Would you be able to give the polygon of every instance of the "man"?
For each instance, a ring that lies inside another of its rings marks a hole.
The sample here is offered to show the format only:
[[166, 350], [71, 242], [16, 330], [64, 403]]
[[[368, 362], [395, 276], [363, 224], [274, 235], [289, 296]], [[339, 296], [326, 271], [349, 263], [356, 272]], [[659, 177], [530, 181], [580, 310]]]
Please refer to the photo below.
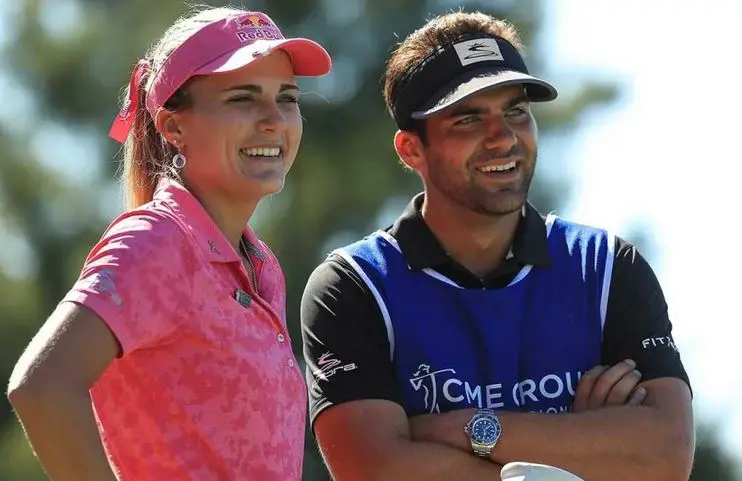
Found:
[[674, 343], [664, 297], [651, 268], [631, 244], [598, 229], [539, 214], [526, 200], [536, 163], [537, 129], [529, 103], [554, 100], [555, 87], [528, 74], [517, 33], [510, 24], [483, 14], [455, 13], [435, 18], [405, 39], [388, 61], [384, 91], [386, 104], [399, 128], [393, 140], [398, 157], [421, 177], [424, 187], [393, 226], [334, 252], [310, 277], [302, 301], [302, 321], [313, 430], [331, 474], [337, 481], [380, 480], [497, 480], [501, 466], [518, 461], [558, 466], [587, 480], [687, 480], [695, 447], [689, 381]]

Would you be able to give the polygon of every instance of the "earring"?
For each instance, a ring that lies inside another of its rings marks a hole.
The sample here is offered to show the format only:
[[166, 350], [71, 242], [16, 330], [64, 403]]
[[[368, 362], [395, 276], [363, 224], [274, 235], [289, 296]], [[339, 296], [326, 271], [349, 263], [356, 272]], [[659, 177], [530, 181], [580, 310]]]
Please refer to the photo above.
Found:
[[175, 168], [179, 170], [184, 168], [186, 164], [186, 158], [182, 153], [178, 153], [172, 157], [172, 163], [174, 167]]

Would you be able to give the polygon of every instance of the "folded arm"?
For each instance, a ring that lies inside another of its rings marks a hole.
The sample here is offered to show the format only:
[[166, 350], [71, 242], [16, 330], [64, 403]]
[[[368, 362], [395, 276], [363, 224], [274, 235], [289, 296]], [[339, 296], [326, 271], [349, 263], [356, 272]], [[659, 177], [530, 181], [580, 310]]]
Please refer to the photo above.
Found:
[[387, 400], [361, 400], [341, 404], [328, 409], [315, 419], [314, 432], [325, 462], [334, 480], [339, 481], [379, 481], [396, 480], [415, 481], [498, 480], [501, 466], [479, 458], [467, 452], [435, 442], [413, 441], [410, 436], [409, 420], [401, 406]]
[[[641, 384], [648, 392], [643, 405], [607, 407], [578, 413], [552, 414], [499, 412], [503, 430], [501, 440], [492, 452], [492, 461], [499, 464], [515, 461], [527, 461], [554, 465], [575, 473], [587, 480], [614, 481], [629, 479], [650, 479], [658, 481], [686, 480], [691, 466], [694, 448], [693, 424], [690, 393], [687, 385], [681, 380], [665, 378], [648, 381]], [[412, 419], [413, 439], [444, 443], [466, 452], [470, 450], [469, 442], [463, 432], [463, 427], [473, 414], [473, 410], [463, 410], [445, 414], [423, 416]]]

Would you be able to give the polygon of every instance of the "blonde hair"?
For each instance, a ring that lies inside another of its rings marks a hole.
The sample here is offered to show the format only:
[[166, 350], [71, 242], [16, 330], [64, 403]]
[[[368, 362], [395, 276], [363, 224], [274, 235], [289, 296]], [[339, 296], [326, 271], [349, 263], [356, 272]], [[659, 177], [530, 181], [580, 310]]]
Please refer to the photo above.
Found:
[[[178, 153], [177, 149], [166, 141], [157, 130], [154, 120], [146, 108], [146, 95], [154, 79], [153, 73], [158, 71], [171, 53], [196, 31], [205, 24], [243, 13], [243, 10], [224, 7], [216, 8], [205, 6], [194, 6], [190, 12], [176, 21], [150, 49], [144, 58], [149, 61], [150, 67], [144, 72], [138, 86], [138, 104], [131, 132], [123, 146], [123, 166], [122, 181], [125, 204], [127, 209], [134, 209], [152, 200], [158, 179], [163, 176], [178, 177], [178, 173], [170, 164], [172, 157]], [[165, 103], [164, 108], [175, 111], [184, 109], [189, 106], [186, 83]], [[124, 98], [128, 97], [128, 92], [124, 92]]]

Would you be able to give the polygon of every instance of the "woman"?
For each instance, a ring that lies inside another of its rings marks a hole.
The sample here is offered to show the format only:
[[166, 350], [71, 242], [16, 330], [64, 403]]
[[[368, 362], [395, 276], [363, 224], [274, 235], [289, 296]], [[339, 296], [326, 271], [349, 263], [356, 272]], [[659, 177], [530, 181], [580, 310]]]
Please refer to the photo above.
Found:
[[125, 143], [124, 180], [128, 211], [112, 223], [87, 258], [80, 277], [20, 358], [10, 380], [9, 396], [37, 455], [54, 481], [149, 480], [297, 480], [301, 479], [306, 407], [305, 386], [293, 354], [286, 327], [284, 279], [276, 258], [247, 225], [260, 199], [281, 190], [300, 143], [302, 127], [295, 76], [319, 76], [330, 72], [331, 62], [325, 49], [308, 39], [284, 39], [276, 25], [263, 13], [220, 8], [208, 9], [175, 23], [133, 71], [126, 103], [111, 129], [111, 137]]

